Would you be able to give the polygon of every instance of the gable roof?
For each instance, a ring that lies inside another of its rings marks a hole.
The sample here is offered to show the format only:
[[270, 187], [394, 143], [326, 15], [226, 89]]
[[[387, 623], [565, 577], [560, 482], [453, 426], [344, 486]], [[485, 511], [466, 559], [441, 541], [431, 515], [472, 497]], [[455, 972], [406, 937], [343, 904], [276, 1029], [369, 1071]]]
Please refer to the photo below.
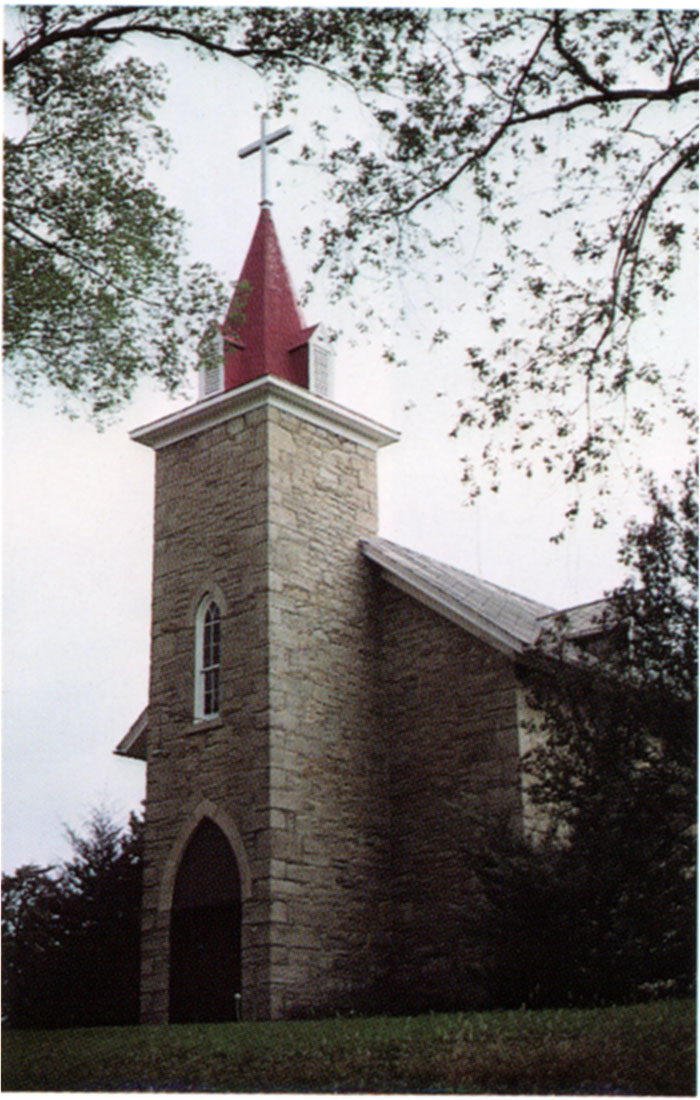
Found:
[[364, 555], [379, 566], [386, 580], [502, 652], [512, 656], [522, 653], [537, 640], [541, 627], [540, 619], [554, 613], [553, 608], [513, 592], [458, 569], [379, 537], [362, 540], [361, 547]]

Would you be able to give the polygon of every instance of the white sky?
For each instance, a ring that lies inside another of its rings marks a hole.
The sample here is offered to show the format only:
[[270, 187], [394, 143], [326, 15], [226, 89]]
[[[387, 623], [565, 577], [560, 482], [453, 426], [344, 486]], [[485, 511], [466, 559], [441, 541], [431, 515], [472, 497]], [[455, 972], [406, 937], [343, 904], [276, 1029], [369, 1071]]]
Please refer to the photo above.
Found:
[[[189, 403], [143, 389], [120, 423], [100, 434], [84, 422], [56, 416], [51, 394], [27, 408], [5, 397], [4, 425], [3, 868], [8, 871], [25, 862], [49, 863], [66, 855], [63, 825], [79, 828], [94, 806], [103, 805], [122, 821], [143, 797], [145, 765], [113, 756], [113, 749], [147, 702], [153, 478], [152, 452], [128, 440], [128, 430]], [[402, 431], [402, 441], [380, 455], [380, 534], [555, 606], [568, 606], [597, 597], [621, 579], [615, 555], [624, 521], [639, 509], [635, 490], [620, 483], [608, 528], [600, 533], [581, 527], [556, 548], [547, 540], [557, 529], [569, 495], [519, 479], [508, 479], [501, 493], [468, 508], [460, 476], [465, 440], [448, 438], [467, 379], [461, 355], [475, 321], [468, 308], [459, 317], [466, 330], [433, 354], [409, 348], [409, 366], [400, 369], [383, 364], [378, 343], [351, 345], [350, 330], [337, 348], [335, 399]], [[171, 83], [166, 119], [179, 150], [167, 172], [153, 170], [169, 197], [188, 216], [192, 257], [207, 261], [233, 280], [238, 276], [258, 215], [259, 158], [240, 161], [236, 151], [259, 136], [257, 104], [264, 99], [264, 82], [235, 64], [204, 65], [171, 46], [160, 53], [170, 67]], [[294, 285], [301, 288], [311, 263], [295, 238], [313, 216], [321, 185], [317, 176], [286, 164], [313, 136], [301, 115], [284, 117], [295, 129], [270, 162], [273, 216]], [[672, 331], [676, 347], [692, 358], [697, 347], [696, 288], [690, 285]], [[663, 471], [679, 460], [678, 437], [670, 431], [649, 441], [649, 464]], [[339, 328], [348, 310], [331, 310], [318, 295], [304, 310], [308, 323], [322, 321]], [[359, 107], [346, 100], [337, 122], [340, 139], [364, 125]], [[311, 89], [310, 111], [316, 108], [319, 96]], [[465, 241], [466, 254], [478, 244]]]

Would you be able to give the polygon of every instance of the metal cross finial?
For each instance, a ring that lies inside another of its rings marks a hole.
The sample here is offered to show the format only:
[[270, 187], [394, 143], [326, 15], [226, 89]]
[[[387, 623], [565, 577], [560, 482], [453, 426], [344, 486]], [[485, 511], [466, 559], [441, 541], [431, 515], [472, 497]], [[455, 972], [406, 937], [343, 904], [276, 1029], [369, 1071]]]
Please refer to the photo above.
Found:
[[267, 198], [267, 147], [292, 133], [291, 126], [286, 126], [267, 136], [266, 129], [266, 122], [267, 116], [264, 112], [261, 117], [261, 138], [240, 150], [238, 156], [242, 159], [247, 157], [256, 152], [261, 151], [261, 206], [270, 206], [271, 204]]

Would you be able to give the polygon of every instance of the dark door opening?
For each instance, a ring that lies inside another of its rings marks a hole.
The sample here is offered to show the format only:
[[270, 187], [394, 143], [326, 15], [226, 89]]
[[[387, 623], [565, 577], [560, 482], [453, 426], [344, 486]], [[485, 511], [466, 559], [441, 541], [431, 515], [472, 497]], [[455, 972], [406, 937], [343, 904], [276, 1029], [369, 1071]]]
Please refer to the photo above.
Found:
[[235, 856], [223, 832], [210, 820], [205, 817], [195, 830], [185, 850], [176, 876], [170, 926], [170, 1022], [215, 1022], [236, 1019], [236, 995], [241, 989], [241, 915], [240, 882]]

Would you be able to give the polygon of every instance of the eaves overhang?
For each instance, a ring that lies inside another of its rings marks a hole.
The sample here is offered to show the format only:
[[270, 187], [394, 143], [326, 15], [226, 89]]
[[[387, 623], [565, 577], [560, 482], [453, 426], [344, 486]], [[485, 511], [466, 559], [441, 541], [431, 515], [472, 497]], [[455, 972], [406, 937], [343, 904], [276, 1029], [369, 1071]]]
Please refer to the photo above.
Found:
[[364, 555], [380, 567], [384, 578], [391, 584], [503, 654], [512, 658], [519, 657], [528, 648], [527, 643], [492, 619], [458, 599], [406, 564], [402, 563], [371, 541], [362, 540], [361, 547]]
[[273, 407], [292, 414], [308, 422], [334, 432], [349, 440], [376, 450], [399, 440], [400, 433], [371, 419], [272, 375], [265, 375], [242, 385], [193, 404], [185, 409], [135, 429], [130, 434], [130, 439], [157, 450], [263, 407]]
[[113, 751], [115, 754], [143, 761], [147, 760], [148, 709], [145, 708]]

